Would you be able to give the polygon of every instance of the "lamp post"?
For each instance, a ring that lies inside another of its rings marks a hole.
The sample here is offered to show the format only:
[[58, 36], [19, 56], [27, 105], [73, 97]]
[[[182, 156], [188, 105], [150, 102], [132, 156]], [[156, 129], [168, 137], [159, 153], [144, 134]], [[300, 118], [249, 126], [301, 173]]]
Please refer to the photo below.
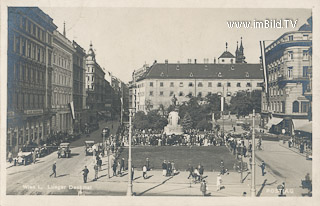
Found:
[[108, 178], [110, 178], [110, 167], [109, 152], [109, 147], [106, 147], [106, 141], [105, 139], [108, 134], [109, 133], [107, 128], [104, 128], [103, 131], [103, 151], [104, 153], [107, 152], [107, 160], [108, 174]]
[[129, 108], [129, 141], [129, 147], [128, 164], [128, 181], [127, 196], [132, 196], [133, 192], [132, 191], [132, 163], [131, 150], [132, 134], [132, 108]]
[[252, 164], [251, 179], [251, 190], [250, 188], [251, 193], [251, 197], [255, 197], [256, 196], [255, 179], [255, 111], [253, 108], [253, 117], [252, 140], [252, 159], [251, 166]]

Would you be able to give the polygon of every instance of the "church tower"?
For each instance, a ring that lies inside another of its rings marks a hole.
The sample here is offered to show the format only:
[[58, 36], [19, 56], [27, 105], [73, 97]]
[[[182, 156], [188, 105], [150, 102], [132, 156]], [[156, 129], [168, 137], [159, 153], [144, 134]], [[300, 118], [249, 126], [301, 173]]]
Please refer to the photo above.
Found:
[[241, 39], [240, 46], [238, 49], [238, 42], [237, 42], [236, 57], [236, 63], [248, 63], [245, 61], [244, 50], [244, 49], [242, 41], [242, 36]]

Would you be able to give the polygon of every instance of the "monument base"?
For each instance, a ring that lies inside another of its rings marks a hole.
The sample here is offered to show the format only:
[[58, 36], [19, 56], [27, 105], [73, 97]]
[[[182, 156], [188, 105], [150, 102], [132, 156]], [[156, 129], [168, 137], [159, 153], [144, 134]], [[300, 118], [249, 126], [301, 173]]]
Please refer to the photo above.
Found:
[[166, 135], [170, 135], [174, 134], [176, 135], [180, 135], [184, 134], [182, 126], [178, 125], [176, 126], [168, 125], [164, 127], [164, 132]]

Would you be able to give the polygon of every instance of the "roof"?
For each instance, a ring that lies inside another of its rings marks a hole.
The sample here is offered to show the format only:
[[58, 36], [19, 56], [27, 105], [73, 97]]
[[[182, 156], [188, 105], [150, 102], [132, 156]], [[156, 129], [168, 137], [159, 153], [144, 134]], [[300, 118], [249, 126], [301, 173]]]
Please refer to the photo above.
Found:
[[235, 56], [228, 51], [226, 51], [217, 59], [224, 58], [235, 58]]
[[86, 143], [94, 143], [94, 141], [88, 140], [86, 141], [84, 142]]
[[144, 78], [149, 79], [157, 79], [161, 78], [166, 79], [194, 79], [198, 78], [203, 79], [263, 79], [263, 71], [260, 64], [182, 64], [178, 63], [172, 64], [168, 64], [162, 63], [164, 64], [155, 63], [145, 75]]

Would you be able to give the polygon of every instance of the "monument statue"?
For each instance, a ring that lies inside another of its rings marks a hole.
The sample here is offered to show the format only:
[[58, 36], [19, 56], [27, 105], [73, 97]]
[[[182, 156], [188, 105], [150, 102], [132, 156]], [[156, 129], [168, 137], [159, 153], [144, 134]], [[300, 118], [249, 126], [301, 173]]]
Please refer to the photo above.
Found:
[[182, 126], [178, 124], [179, 122], [179, 115], [177, 111], [172, 111], [169, 113], [168, 120], [168, 124], [169, 125], [165, 126], [164, 131], [165, 134], [170, 135], [174, 134], [177, 135], [183, 134], [183, 130]]
[[172, 104], [175, 108], [177, 105], [177, 99], [174, 94], [171, 100], [172, 102]]

